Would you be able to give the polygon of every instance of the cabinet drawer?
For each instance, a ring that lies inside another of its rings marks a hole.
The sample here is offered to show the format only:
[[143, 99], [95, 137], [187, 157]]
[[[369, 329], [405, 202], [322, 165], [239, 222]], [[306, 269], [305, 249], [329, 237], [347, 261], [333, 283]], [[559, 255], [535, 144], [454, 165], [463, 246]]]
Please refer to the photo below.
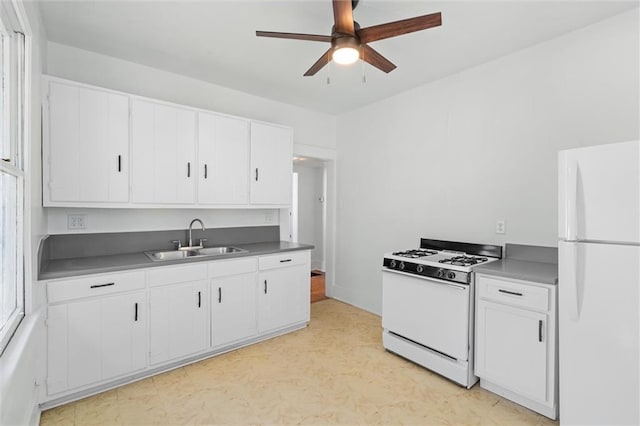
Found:
[[161, 268], [155, 268], [148, 271], [149, 283], [150, 286], [159, 286], [169, 284], [205, 280], [207, 276], [207, 263], [198, 263], [200, 264]]
[[54, 303], [94, 296], [98, 296], [126, 291], [145, 288], [145, 274], [142, 270], [137, 272], [109, 275], [91, 276], [61, 281], [47, 282], [47, 295], [49, 303]]
[[276, 255], [260, 257], [259, 260], [259, 270], [265, 270], [304, 264], [309, 262], [310, 256], [309, 251], [304, 251], [300, 252], [289, 252]]
[[242, 258], [244, 259], [210, 262], [208, 268], [210, 278], [220, 277], [254, 272], [257, 270], [257, 258]]
[[513, 281], [494, 278], [481, 275], [477, 277], [477, 286], [480, 298], [494, 301], [509, 305], [544, 311], [549, 310], [549, 290], [545, 288]]

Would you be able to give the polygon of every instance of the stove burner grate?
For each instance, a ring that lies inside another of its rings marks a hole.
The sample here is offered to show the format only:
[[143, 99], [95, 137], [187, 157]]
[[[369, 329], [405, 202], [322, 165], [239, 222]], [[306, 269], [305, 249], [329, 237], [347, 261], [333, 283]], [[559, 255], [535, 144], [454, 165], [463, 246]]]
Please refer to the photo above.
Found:
[[433, 255], [437, 254], [437, 251], [425, 249], [412, 249], [414, 250], [409, 250], [397, 252], [393, 252], [392, 254], [396, 256], [404, 257], [409, 258], [419, 258]]
[[439, 263], [455, 265], [456, 266], [472, 266], [481, 263], [486, 262], [488, 259], [484, 257], [468, 256], [456, 256], [451, 258], [440, 260]]

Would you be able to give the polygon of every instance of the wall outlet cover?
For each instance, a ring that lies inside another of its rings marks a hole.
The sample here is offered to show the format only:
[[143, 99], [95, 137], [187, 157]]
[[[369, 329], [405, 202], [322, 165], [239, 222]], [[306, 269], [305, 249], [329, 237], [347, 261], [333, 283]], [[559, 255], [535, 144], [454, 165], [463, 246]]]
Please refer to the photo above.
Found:
[[71, 214], [67, 216], [68, 222], [68, 229], [86, 229], [87, 225], [88, 217], [88, 215], [84, 214]]
[[503, 220], [497, 220], [495, 230], [496, 234], [505, 234], [506, 232], [506, 222]]

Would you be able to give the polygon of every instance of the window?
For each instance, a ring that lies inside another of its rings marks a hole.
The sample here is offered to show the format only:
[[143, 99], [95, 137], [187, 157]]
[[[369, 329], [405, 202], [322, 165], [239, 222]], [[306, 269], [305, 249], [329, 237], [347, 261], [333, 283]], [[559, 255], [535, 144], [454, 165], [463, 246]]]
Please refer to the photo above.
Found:
[[24, 316], [24, 271], [25, 263], [23, 251], [24, 196], [25, 180], [23, 157], [24, 116], [23, 111], [24, 99], [25, 63], [24, 58], [25, 40], [11, 2], [0, 2], [0, 71], [1, 75], [0, 94], [0, 261], [0, 353], [3, 351]]

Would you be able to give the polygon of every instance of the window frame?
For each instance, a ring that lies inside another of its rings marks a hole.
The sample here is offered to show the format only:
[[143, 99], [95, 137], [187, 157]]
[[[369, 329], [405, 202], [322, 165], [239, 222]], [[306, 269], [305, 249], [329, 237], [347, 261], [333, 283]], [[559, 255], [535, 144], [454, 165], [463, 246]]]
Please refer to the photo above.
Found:
[[0, 37], [2, 37], [2, 56], [1, 77], [3, 78], [2, 117], [3, 123], [9, 123], [1, 129], [3, 139], [0, 166], [0, 173], [16, 178], [16, 283], [16, 307], [4, 324], [0, 324], [0, 357], [4, 352], [25, 316], [26, 308], [27, 279], [29, 268], [27, 261], [28, 238], [30, 234], [28, 230], [28, 185], [27, 172], [28, 134], [29, 112], [28, 94], [29, 74], [30, 66], [27, 55], [30, 51], [30, 40], [25, 33], [26, 28], [25, 12], [20, 3], [13, 1], [0, 4]]

